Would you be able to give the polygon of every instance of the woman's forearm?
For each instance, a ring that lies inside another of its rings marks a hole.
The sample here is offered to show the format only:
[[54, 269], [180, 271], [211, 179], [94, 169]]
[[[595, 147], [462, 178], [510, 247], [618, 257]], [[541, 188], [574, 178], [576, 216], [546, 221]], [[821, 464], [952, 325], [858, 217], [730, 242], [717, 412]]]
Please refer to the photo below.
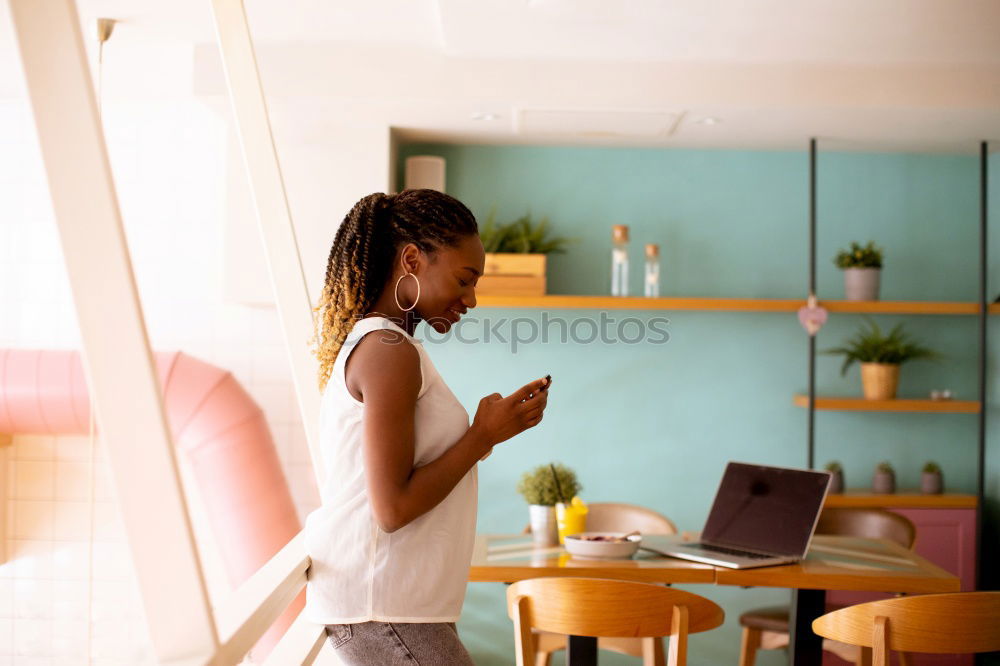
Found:
[[471, 468], [492, 449], [492, 444], [481, 430], [473, 425], [455, 444], [439, 457], [426, 465], [414, 468], [405, 483], [399, 490], [393, 502], [392, 515], [387, 524], [379, 524], [384, 531], [391, 532], [403, 527], [432, 509], [444, 500]]

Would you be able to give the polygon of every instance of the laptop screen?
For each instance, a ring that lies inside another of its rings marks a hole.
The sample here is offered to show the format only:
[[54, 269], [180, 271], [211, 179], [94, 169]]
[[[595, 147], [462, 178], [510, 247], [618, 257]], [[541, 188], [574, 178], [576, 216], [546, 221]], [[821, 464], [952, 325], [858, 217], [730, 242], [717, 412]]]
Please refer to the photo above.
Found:
[[730, 462], [726, 469], [702, 535], [703, 541], [724, 546], [735, 547], [783, 555], [804, 556], [826, 494], [830, 473], [780, 468]]

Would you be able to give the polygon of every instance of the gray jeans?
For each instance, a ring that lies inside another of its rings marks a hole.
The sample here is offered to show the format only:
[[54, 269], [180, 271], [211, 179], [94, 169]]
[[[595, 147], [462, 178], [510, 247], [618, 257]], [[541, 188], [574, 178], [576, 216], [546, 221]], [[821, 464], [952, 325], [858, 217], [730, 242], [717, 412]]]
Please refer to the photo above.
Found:
[[392, 623], [371, 621], [362, 623], [326, 625], [326, 631], [332, 646], [336, 651], [338, 658], [350, 666], [392, 666], [396, 665], [419, 666], [474, 666], [474, 662], [460, 640], [455, 623]]

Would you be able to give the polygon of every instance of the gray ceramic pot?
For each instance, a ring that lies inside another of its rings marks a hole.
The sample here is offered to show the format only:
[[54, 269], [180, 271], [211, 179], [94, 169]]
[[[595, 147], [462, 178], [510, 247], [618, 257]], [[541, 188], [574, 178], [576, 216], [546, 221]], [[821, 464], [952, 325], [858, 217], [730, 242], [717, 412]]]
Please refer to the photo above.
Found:
[[921, 476], [921, 492], [924, 494], [941, 494], [943, 491], [943, 478], [941, 472], [923, 472]]
[[849, 301], [879, 301], [880, 268], [848, 268], [844, 270], [845, 290], [845, 299]]
[[534, 545], [538, 547], [546, 547], [558, 545], [558, 536], [555, 507], [544, 505], [529, 505], [530, 524]]
[[895, 492], [895, 477], [894, 472], [890, 472], [876, 471], [873, 477], [872, 484], [872, 491], [876, 494], [891, 494]]
[[835, 472], [831, 472], [831, 478], [828, 493], [843, 493], [844, 489], [844, 476], [842, 471], [837, 471]]

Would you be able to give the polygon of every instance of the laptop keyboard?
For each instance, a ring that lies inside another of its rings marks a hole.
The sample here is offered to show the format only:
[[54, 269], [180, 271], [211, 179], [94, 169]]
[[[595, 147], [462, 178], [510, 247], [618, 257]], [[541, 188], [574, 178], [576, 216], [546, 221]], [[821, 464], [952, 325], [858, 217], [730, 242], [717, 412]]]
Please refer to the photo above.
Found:
[[711, 545], [702, 543], [694, 544], [682, 544], [684, 547], [714, 552], [753, 559], [766, 559], [774, 557], [774, 556], [731, 548]]

